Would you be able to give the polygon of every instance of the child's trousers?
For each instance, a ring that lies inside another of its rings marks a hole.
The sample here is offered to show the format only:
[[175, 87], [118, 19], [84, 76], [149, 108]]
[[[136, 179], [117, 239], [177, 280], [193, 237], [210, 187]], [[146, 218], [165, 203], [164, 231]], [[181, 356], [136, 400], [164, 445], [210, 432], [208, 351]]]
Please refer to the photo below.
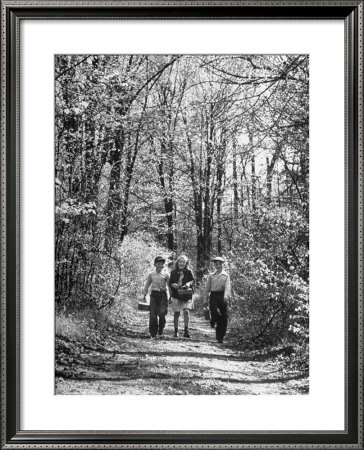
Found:
[[213, 324], [217, 323], [216, 330], [216, 340], [222, 340], [226, 334], [228, 317], [228, 309], [226, 300], [224, 300], [224, 292], [210, 292], [210, 300], [211, 322]]
[[167, 296], [166, 292], [152, 291], [150, 299], [150, 309], [149, 328], [150, 334], [152, 337], [156, 336], [158, 332], [161, 334], [165, 326], [166, 321], [165, 317], [167, 313], [168, 307], [168, 303]]

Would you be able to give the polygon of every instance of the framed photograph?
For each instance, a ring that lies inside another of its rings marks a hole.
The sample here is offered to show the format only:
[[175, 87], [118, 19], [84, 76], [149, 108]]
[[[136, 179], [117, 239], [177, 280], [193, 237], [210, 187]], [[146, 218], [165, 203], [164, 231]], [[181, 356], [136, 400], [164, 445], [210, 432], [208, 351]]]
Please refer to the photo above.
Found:
[[130, 1], [4, 0], [1, 9], [1, 448], [184, 448], [189, 449], [258, 448], [363, 448], [363, 1]]

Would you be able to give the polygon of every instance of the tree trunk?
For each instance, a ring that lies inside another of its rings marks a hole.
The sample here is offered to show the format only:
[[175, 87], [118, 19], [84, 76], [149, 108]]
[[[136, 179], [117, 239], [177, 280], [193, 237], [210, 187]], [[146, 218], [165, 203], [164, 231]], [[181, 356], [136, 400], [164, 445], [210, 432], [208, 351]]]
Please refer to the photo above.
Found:
[[255, 162], [255, 156], [253, 155], [251, 159], [251, 202], [253, 210], [257, 209], [256, 208], [256, 181]]
[[121, 167], [122, 156], [125, 142], [125, 132], [121, 127], [117, 133], [115, 139], [115, 148], [110, 154], [110, 161], [111, 167], [109, 187], [109, 193], [106, 211], [106, 217], [107, 215], [104, 246], [107, 253], [111, 254], [113, 247], [113, 242], [119, 229], [121, 205], [120, 185]]
[[217, 251], [219, 255], [221, 255], [222, 249], [222, 232], [221, 213], [221, 197], [219, 196], [218, 195], [217, 202], [216, 212], [217, 216]]
[[[222, 221], [221, 214], [223, 194], [223, 176], [225, 163], [225, 159], [226, 143], [224, 137], [224, 129], [221, 134], [221, 144], [219, 150], [219, 155], [216, 162], [216, 198], [216, 203], [217, 231], [217, 251], [220, 256], [222, 252]], [[231, 230], [231, 237], [232, 235], [232, 228]], [[231, 213], [232, 216], [232, 210]]]
[[205, 261], [209, 261], [210, 257], [212, 242], [212, 230], [213, 226], [212, 221], [213, 210], [211, 202], [211, 170], [213, 150], [214, 125], [212, 119], [213, 110], [211, 105], [210, 118], [210, 122], [208, 128], [208, 135], [207, 133], [208, 140], [206, 148], [207, 150], [207, 156], [205, 173], [204, 188], [204, 214], [203, 218], [204, 226], [205, 248], [205, 256], [204, 254]]
[[205, 264], [205, 249], [206, 245], [203, 230], [203, 215], [202, 192], [201, 182], [200, 184], [197, 179], [199, 174], [201, 179], [201, 170], [198, 174], [196, 171], [195, 160], [193, 150], [191, 137], [188, 132], [187, 117], [182, 112], [182, 116], [187, 132], [187, 145], [189, 156], [189, 166], [192, 185], [194, 205], [194, 213], [196, 236], [196, 258], [197, 260], [196, 277], [197, 284], [201, 281], [206, 271]]
[[[158, 164], [158, 171], [160, 183], [162, 189], [163, 195], [163, 200], [165, 209], [165, 213], [167, 226], [166, 239], [167, 237], [167, 245], [169, 250], [174, 253], [176, 250], [176, 245], [174, 233], [174, 209], [173, 188], [172, 184], [173, 176], [173, 166], [169, 168], [165, 167], [165, 162], [168, 157], [166, 149], [166, 143], [161, 141], [161, 151], [160, 160]], [[173, 164], [173, 160], [170, 160], [170, 163]]]
[[278, 159], [280, 152], [281, 148], [279, 144], [277, 142], [276, 147], [276, 148], [270, 162], [268, 156], [266, 159], [267, 168], [266, 181], [266, 187], [267, 191], [266, 200], [269, 206], [271, 204], [272, 198], [272, 186], [273, 174], [276, 162]]
[[239, 217], [239, 197], [238, 186], [237, 165], [237, 153], [236, 144], [236, 140], [234, 137], [233, 144], [233, 193], [234, 199], [233, 203], [234, 207], [233, 206], [234, 214], [234, 220], [237, 220]]
[[122, 243], [128, 231], [128, 224], [129, 202], [130, 193], [134, 167], [138, 153], [139, 149], [139, 143], [142, 124], [143, 119], [147, 104], [148, 95], [146, 93], [143, 109], [141, 113], [135, 138], [135, 142], [133, 147], [130, 146], [129, 150], [127, 154], [127, 158], [125, 170], [125, 177], [124, 196], [122, 204], [121, 213], [120, 243]]

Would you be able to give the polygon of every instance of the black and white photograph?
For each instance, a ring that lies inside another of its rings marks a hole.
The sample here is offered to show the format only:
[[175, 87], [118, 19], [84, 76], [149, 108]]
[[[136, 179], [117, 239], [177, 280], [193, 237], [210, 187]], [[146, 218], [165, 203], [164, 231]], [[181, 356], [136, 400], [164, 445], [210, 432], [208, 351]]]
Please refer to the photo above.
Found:
[[55, 209], [55, 395], [308, 395], [309, 388], [309, 55], [301, 54], [58, 54], [54, 57]]

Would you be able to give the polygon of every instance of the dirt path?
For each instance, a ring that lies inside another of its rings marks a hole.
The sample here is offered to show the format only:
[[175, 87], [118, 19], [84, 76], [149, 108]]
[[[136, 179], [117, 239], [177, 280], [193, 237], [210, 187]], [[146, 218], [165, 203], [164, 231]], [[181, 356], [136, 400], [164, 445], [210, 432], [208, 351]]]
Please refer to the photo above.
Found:
[[150, 340], [148, 332], [148, 313], [140, 313], [133, 329], [124, 336], [115, 337], [103, 345], [82, 345], [76, 359], [69, 355], [67, 361], [73, 364], [72, 372], [67, 371], [67, 363], [57, 371], [56, 386], [56, 394], [160, 394], [164, 395], [201, 394], [219, 395], [242, 394], [302, 394], [308, 392], [308, 379], [296, 374], [285, 374], [279, 362], [275, 359], [240, 352], [229, 346], [228, 340], [223, 344], [218, 344], [215, 340], [214, 332], [203, 318], [193, 313], [190, 327], [191, 339], [173, 338], [173, 319], [169, 314], [164, 336]]

